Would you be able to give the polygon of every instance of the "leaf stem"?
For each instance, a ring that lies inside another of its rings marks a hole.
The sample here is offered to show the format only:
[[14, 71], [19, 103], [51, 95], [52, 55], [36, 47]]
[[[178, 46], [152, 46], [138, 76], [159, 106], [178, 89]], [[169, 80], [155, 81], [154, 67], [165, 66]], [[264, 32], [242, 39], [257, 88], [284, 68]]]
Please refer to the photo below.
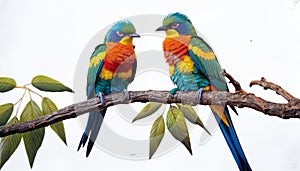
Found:
[[28, 88], [24, 85], [22, 86], [16, 86], [15, 88], [27, 89]]
[[44, 97], [42, 95], [27, 87], [27, 86], [31, 85], [31, 83], [27, 83], [29, 84], [26, 84], [22, 86], [16, 86], [16, 88], [19, 88], [23, 89], [28, 90], [30, 98], [31, 99], [32, 99], [31, 96], [30, 92], [31, 92], [37, 95], [42, 98]]
[[31, 92], [29, 88], [28, 91], [28, 92], [30, 99], [31, 101], [32, 99]]
[[28, 88], [29, 92], [31, 92], [37, 95], [42, 98], [43, 98], [43, 96], [36, 92], [31, 89]]
[[24, 97], [28, 89], [25, 89], [23, 94], [19, 100], [13, 105], [15, 105], [19, 103], [18, 108], [17, 106], [15, 117], [17, 116], [19, 109], [22, 103]]

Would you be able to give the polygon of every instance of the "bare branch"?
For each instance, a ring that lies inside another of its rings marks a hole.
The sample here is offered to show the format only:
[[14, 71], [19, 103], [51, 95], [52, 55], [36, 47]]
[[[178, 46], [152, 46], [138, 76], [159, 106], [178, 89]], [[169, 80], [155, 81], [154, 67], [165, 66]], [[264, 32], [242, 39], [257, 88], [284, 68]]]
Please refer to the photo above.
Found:
[[258, 85], [264, 88], [265, 90], [269, 89], [274, 91], [279, 95], [280, 95], [286, 99], [288, 101], [296, 101], [300, 100], [296, 98], [279, 86], [271, 82], [267, 82], [265, 78], [263, 77], [261, 77], [261, 80], [254, 80], [250, 82], [250, 87], [254, 85]]
[[243, 91], [239, 83], [230, 75], [224, 71], [223, 73], [235, 87], [237, 92], [242, 92], [240, 93], [231, 93], [223, 91], [217, 92], [203, 92], [200, 102], [196, 100], [196, 92], [192, 91], [188, 92], [177, 91], [173, 98], [169, 95], [169, 91], [155, 91], [151, 90], [147, 91], [133, 91], [129, 92], [129, 101], [126, 101], [123, 93], [119, 93], [107, 95], [104, 96], [105, 103], [102, 105], [97, 97], [90, 99], [86, 101], [68, 106], [50, 114], [31, 121], [0, 127], [0, 137], [2, 137], [17, 133], [22, 133], [50, 125], [66, 119], [74, 118], [85, 113], [98, 109], [102, 110], [107, 107], [119, 104], [125, 104], [137, 102], [145, 103], [150, 101], [164, 103], [164, 104], [179, 103], [194, 105], [200, 104], [204, 105], [217, 104], [225, 105], [225, 104], [241, 108], [246, 107], [259, 111], [267, 115], [280, 117], [284, 119], [295, 118], [300, 118], [300, 100], [294, 97], [279, 86], [264, 79], [253, 81], [249, 85], [259, 85], [267, 89], [273, 90], [288, 100], [287, 104], [280, 103], [276, 103], [265, 100], [250, 93]]

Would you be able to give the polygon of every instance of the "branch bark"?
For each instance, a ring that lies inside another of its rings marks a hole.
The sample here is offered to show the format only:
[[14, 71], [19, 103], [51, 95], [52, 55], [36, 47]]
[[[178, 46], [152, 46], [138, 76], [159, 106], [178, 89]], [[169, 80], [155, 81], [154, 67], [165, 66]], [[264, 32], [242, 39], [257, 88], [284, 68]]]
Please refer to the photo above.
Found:
[[119, 104], [125, 104], [139, 102], [145, 103], [150, 101], [164, 103], [164, 104], [179, 103], [194, 105], [200, 104], [203, 105], [208, 105], [215, 104], [236, 106], [240, 108], [247, 107], [261, 112], [267, 115], [280, 117], [284, 119], [295, 118], [300, 118], [300, 100], [294, 97], [279, 86], [271, 82], [267, 82], [265, 78], [258, 80], [251, 81], [250, 86], [255, 85], [259, 85], [266, 89], [270, 89], [282, 96], [289, 102], [285, 103], [276, 103], [268, 101], [254, 95], [254, 94], [243, 91], [239, 83], [230, 75], [224, 71], [221, 73], [226, 76], [234, 86], [236, 89], [236, 93], [231, 93], [223, 91], [217, 92], [203, 92], [202, 97], [200, 101], [196, 101], [196, 91], [187, 92], [177, 91], [173, 98], [169, 95], [169, 91], [156, 91], [152, 90], [146, 91], [133, 91], [129, 92], [129, 100], [126, 100], [123, 93], [119, 93], [107, 95], [104, 96], [105, 103], [101, 104], [98, 97], [93, 98], [86, 101], [70, 105], [50, 114], [31, 121], [0, 127], [0, 137], [2, 137], [17, 133], [22, 133], [34, 130], [43, 127], [45, 127], [63, 120], [74, 118], [88, 112], [99, 109], [101, 110], [107, 107]]

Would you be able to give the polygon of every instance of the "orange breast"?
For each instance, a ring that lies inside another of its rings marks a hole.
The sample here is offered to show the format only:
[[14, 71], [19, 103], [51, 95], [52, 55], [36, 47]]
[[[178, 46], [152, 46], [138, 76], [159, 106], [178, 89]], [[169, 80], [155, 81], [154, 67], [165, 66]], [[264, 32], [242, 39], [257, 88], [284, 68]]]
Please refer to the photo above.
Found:
[[177, 36], [179, 37], [171, 38], [166, 38], [163, 43], [164, 56], [166, 60], [167, 64], [168, 62], [170, 66], [174, 65], [178, 62], [182, 60], [183, 60], [185, 54], [186, 56], [188, 52], [188, 44], [190, 40], [191, 36]]
[[129, 71], [132, 67], [132, 66], [135, 61], [135, 56], [133, 46], [132, 44], [128, 44], [112, 43], [107, 43], [106, 56], [104, 60], [104, 68], [114, 73], [115, 73], [118, 68], [118, 71], [123, 72]]

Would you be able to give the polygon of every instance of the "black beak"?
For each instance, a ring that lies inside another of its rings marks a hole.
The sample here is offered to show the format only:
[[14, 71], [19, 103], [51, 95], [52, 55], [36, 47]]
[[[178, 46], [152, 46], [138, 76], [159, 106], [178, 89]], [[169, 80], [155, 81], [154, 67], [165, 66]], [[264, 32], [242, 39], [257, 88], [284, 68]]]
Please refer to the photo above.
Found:
[[157, 27], [156, 31], [166, 31], [168, 28], [164, 26], [162, 26], [158, 28]]
[[129, 37], [133, 37], [132, 38], [134, 37], [138, 37], [136, 38], [140, 37], [140, 35], [136, 33], [131, 33], [133, 34], [129, 34]]

